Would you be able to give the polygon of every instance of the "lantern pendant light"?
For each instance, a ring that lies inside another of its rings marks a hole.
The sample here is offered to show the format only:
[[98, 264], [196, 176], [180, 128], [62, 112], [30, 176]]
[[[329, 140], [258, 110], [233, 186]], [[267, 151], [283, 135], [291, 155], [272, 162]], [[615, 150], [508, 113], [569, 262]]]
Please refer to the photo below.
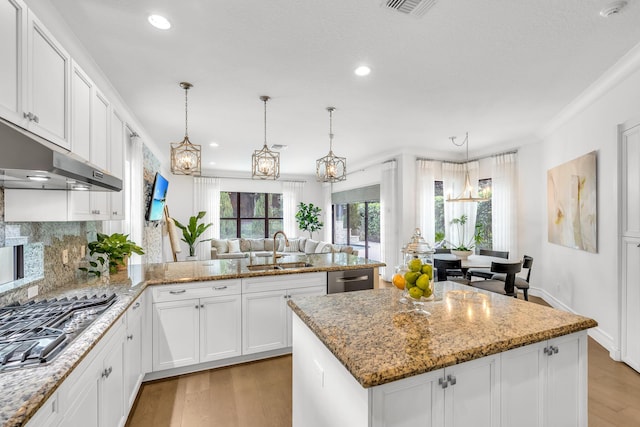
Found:
[[260, 99], [264, 104], [264, 143], [263, 148], [259, 150], [255, 150], [252, 156], [252, 179], [271, 179], [276, 180], [280, 175], [280, 153], [270, 150], [267, 145], [267, 130], [266, 107], [267, 101], [271, 98], [268, 96], [261, 96]]
[[346, 178], [346, 158], [337, 156], [333, 153], [332, 148], [333, 139], [334, 135], [332, 129], [332, 121], [333, 111], [335, 111], [335, 107], [327, 107], [327, 111], [329, 112], [330, 122], [329, 120], [330, 128], [329, 137], [330, 147], [329, 154], [316, 161], [316, 180], [322, 182], [335, 182], [344, 181]]
[[201, 172], [201, 146], [191, 143], [188, 136], [188, 91], [193, 85], [187, 82], [181, 82], [180, 85], [185, 91], [185, 135], [183, 141], [179, 143], [171, 143], [171, 173], [178, 175], [185, 175], [200, 176]]

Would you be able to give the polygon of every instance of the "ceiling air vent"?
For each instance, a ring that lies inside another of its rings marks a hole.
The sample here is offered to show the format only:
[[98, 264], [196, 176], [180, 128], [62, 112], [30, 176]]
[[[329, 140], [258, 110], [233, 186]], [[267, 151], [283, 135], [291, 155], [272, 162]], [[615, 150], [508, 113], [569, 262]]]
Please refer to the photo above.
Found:
[[434, 6], [437, 0], [383, 0], [382, 5], [383, 6], [389, 9], [395, 10], [404, 14], [420, 17], [424, 15], [432, 6]]

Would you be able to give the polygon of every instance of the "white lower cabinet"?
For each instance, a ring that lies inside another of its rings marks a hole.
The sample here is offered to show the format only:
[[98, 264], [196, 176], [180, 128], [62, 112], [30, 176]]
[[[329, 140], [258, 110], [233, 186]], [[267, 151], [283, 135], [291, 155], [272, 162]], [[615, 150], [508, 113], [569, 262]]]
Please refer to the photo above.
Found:
[[144, 375], [144, 371], [142, 361], [143, 346], [144, 342], [143, 337], [143, 325], [146, 306], [143, 294], [128, 310], [126, 316], [126, 336], [124, 350], [125, 369], [124, 382], [124, 387], [125, 407], [129, 408], [133, 406], [136, 396]]
[[403, 380], [372, 388], [373, 409], [372, 414], [372, 426], [392, 426], [396, 427], [425, 426], [440, 426], [455, 427], [478, 426], [494, 427], [500, 426], [499, 413], [499, 401], [498, 372], [499, 356], [490, 356]]
[[91, 359], [87, 365], [83, 363], [79, 370], [74, 371], [69, 381], [65, 386], [65, 399], [68, 404], [68, 408], [65, 413], [63, 425], [71, 427], [77, 426], [88, 427], [110, 427], [123, 426], [126, 420], [123, 395], [124, 385], [124, 341], [125, 325], [122, 318], [114, 328], [105, 341], [100, 343], [100, 348], [95, 355], [91, 354]]
[[246, 278], [242, 280], [242, 354], [250, 354], [290, 347], [292, 343], [291, 324], [291, 311], [287, 305], [287, 301], [294, 296], [305, 295], [326, 295], [326, 273], [307, 273], [303, 274]]
[[241, 313], [240, 280], [221, 280], [223, 281], [200, 282], [181, 285], [162, 286], [154, 289], [153, 320], [153, 371], [175, 368], [240, 355]]

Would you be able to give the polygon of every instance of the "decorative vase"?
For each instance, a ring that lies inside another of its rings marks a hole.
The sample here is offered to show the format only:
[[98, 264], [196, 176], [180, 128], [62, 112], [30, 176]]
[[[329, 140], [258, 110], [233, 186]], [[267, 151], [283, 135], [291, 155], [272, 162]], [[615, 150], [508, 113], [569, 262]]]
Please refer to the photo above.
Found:
[[187, 261], [197, 261], [198, 259], [199, 258], [195, 255], [193, 256], [186, 256], [185, 259]]
[[473, 251], [469, 250], [464, 251], [462, 250], [453, 250], [452, 248], [451, 253], [454, 255], [459, 258], [464, 260], [468, 258], [468, 256], [472, 255], [473, 253]]
[[122, 261], [122, 264], [116, 264], [116, 270], [117, 272], [126, 271], [128, 267], [128, 262], [129, 256], [125, 256]]

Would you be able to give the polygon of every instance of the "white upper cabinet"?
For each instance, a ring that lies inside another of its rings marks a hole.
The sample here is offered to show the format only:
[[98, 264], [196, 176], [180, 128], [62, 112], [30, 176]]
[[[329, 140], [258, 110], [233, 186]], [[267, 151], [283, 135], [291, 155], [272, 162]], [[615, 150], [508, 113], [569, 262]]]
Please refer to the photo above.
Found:
[[86, 160], [90, 160], [91, 142], [91, 115], [94, 84], [76, 63], [72, 61], [71, 88], [71, 151]]
[[23, 116], [28, 119], [27, 129], [60, 146], [70, 150], [69, 98], [71, 61], [69, 55], [33, 14], [29, 13], [27, 17], [27, 40], [28, 44], [27, 53], [26, 101], [23, 111]]
[[22, 115], [24, 98], [23, 86], [23, 78], [25, 71], [23, 64], [26, 51], [26, 32], [27, 8], [21, 0], [0, 0], [0, 59], [0, 107], [0, 116], [17, 124], [22, 124], [25, 120]]

